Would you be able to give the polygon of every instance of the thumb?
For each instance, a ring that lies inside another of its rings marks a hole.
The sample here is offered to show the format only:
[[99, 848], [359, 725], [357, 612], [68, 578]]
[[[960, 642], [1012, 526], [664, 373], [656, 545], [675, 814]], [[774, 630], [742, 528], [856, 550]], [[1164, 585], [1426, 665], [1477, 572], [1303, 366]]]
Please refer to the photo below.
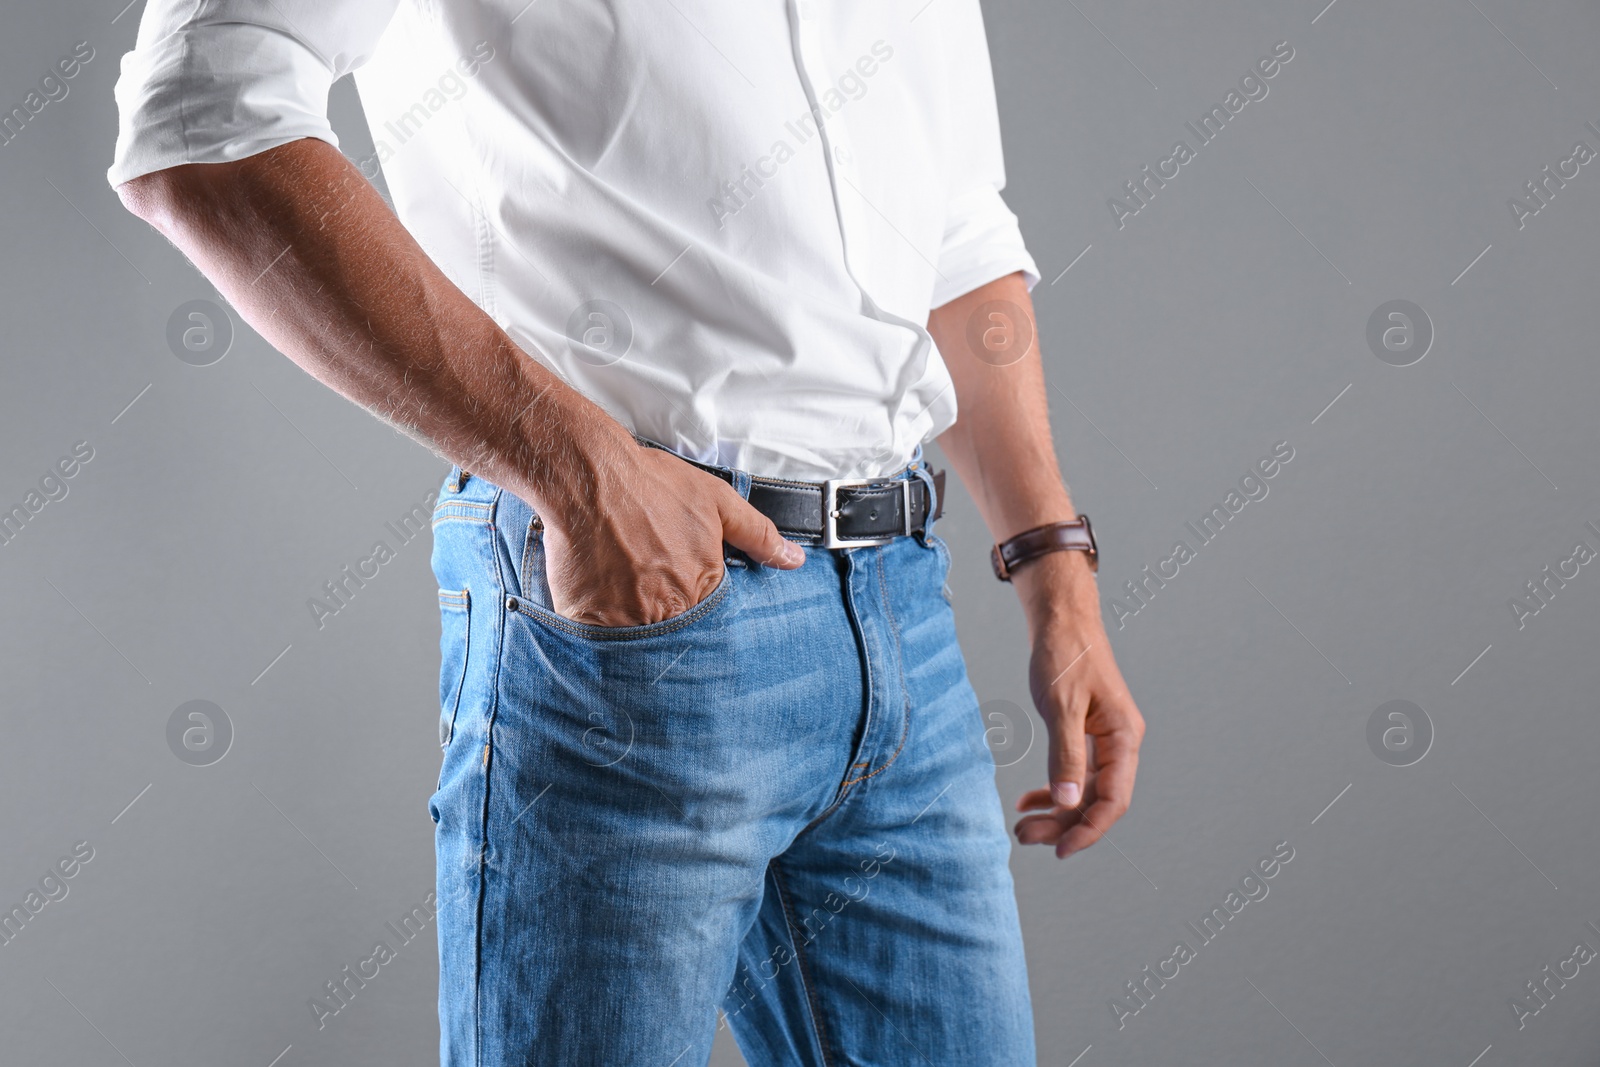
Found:
[[805, 553], [801, 546], [782, 537], [772, 521], [752, 506], [733, 489], [729, 488], [718, 496], [718, 508], [723, 530], [723, 540], [759, 563], [784, 569], [796, 569], [804, 563]]
[[1056, 804], [1068, 808], [1076, 807], [1082, 801], [1086, 770], [1085, 709], [1070, 707], [1061, 709], [1067, 713], [1053, 720], [1049, 729], [1050, 739], [1048, 763], [1051, 797]]

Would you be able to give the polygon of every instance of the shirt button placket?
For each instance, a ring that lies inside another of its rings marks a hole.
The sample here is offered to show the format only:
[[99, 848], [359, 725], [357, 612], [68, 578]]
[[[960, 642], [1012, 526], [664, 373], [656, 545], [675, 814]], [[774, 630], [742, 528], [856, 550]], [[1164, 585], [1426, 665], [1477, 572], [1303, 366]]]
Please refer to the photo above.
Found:
[[[836, 116], [830, 116], [830, 121], [816, 121], [824, 149], [831, 161], [829, 180], [843, 243], [845, 260], [848, 269], [858, 254], [852, 243], [852, 234], [860, 232], [860, 227], [850, 224], [855, 210], [841, 189], [842, 182], [848, 179], [853, 159], [843, 121]], [[819, 26], [819, 0], [796, 0], [796, 10], [798, 15], [797, 42], [802, 75], [819, 111], [825, 112], [824, 95], [833, 83], [823, 68], [827, 53], [821, 42], [822, 30]]]

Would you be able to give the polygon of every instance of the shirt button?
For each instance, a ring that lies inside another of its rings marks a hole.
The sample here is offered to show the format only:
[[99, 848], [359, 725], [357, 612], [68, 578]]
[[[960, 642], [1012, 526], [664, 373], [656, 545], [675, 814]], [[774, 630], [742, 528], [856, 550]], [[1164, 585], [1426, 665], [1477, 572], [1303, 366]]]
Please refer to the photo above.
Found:
[[834, 150], [834, 156], [836, 161], [840, 164], [848, 164], [850, 157], [850, 152], [842, 145], [835, 145]]

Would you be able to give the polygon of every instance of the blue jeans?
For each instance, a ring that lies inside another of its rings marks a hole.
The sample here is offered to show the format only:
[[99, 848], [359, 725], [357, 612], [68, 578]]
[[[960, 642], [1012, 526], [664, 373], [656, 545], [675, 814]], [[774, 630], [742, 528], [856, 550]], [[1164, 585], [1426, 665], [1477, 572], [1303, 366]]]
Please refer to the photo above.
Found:
[[829, 550], [811, 546], [799, 571], [765, 569], [731, 553], [716, 592], [684, 614], [642, 627], [606, 628], [575, 623], [551, 611], [539, 522], [527, 504], [487, 481], [452, 470], [434, 514], [434, 557], [442, 616], [442, 774], [430, 808], [437, 825], [441, 1061], [452, 1067], [531, 1064], [678, 1067], [706, 1064], [717, 1028], [728, 1025], [751, 1065], [1033, 1065], [1033, 1031], [1004, 814], [945, 593], [948, 553], [937, 537], [903, 537], [884, 547]]

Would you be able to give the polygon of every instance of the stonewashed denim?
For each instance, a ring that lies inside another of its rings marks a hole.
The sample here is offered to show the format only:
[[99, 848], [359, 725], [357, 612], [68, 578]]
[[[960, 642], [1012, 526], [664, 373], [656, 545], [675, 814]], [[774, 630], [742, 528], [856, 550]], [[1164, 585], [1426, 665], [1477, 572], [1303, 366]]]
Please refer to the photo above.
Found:
[[517, 1065], [684, 1067], [707, 1064], [716, 1029], [728, 1024], [751, 1065], [1018, 1067], [1035, 1063], [1025, 963], [1008, 861], [1010, 838], [944, 589], [950, 558], [937, 536], [901, 538], [886, 546], [833, 551], [811, 546], [799, 571], [760, 568], [733, 552], [717, 590], [687, 613], [650, 625], [613, 629], [575, 623], [551, 612], [539, 522], [526, 503], [482, 479], [452, 470], [434, 513], [434, 562], [442, 616], [442, 774], [430, 808], [437, 825], [441, 1061], [450, 1067]]

